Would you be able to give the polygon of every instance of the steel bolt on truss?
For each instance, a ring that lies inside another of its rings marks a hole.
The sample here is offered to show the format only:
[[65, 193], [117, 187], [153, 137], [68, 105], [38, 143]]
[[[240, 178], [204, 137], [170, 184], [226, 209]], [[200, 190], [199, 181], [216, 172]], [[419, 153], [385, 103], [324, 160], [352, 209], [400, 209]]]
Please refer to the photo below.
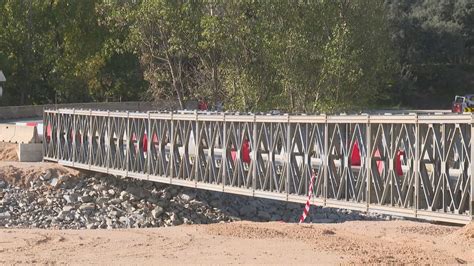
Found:
[[474, 155], [473, 141], [474, 116], [470, 114], [418, 114], [313, 115], [258, 115], [218, 113], [185, 112], [137, 113], [64, 109], [44, 111], [44, 159], [77, 168], [159, 182], [237, 194], [304, 203], [313, 169], [317, 175], [313, 190], [313, 202], [320, 205], [424, 219], [457, 223], [467, 223], [472, 220], [474, 199], [471, 160]]

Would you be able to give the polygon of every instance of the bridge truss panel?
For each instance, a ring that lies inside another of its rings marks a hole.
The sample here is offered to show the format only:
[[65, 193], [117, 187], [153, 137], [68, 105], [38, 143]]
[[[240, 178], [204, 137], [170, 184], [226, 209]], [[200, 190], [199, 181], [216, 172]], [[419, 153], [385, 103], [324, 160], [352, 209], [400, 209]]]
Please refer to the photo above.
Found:
[[316, 115], [240, 115], [224, 113], [181, 112], [165, 113], [139, 113], [60, 109], [44, 111], [44, 159], [83, 169], [184, 186], [287, 201], [304, 202], [307, 194], [312, 174], [316, 174], [313, 203], [327, 206], [460, 223], [467, 223], [472, 219], [473, 196], [471, 190], [473, 186], [471, 160], [473, 152], [472, 115], [431, 114], [383, 115], [340, 115], [336, 116]]

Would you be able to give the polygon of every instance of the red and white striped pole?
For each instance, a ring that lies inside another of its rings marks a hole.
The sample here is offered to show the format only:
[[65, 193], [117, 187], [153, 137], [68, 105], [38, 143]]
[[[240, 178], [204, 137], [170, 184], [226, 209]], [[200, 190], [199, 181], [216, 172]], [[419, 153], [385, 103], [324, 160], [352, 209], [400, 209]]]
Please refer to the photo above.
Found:
[[308, 193], [308, 198], [302, 214], [300, 218], [299, 223], [303, 223], [309, 213], [310, 206], [310, 202], [313, 192], [313, 185], [315, 181], [316, 175], [313, 171], [312, 177], [311, 175], [311, 180]]

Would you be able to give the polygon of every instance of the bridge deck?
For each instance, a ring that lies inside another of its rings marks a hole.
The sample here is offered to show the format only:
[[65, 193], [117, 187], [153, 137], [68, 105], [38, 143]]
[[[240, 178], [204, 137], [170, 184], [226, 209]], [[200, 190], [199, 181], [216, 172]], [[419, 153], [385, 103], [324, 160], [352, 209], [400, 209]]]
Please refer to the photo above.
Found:
[[424, 113], [420, 114], [373, 114], [328, 116], [324, 115], [262, 115], [188, 112], [160, 113], [139, 113], [61, 109], [44, 111], [44, 155], [46, 160], [78, 168], [184, 186], [287, 201], [305, 202], [312, 171], [317, 175], [314, 191], [313, 203], [320, 205], [458, 223], [468, 223], [472, 216], [470, 210], [474, 201], [471, 160], [473, 151], [472, 125], [473, 118], [471, 114]]

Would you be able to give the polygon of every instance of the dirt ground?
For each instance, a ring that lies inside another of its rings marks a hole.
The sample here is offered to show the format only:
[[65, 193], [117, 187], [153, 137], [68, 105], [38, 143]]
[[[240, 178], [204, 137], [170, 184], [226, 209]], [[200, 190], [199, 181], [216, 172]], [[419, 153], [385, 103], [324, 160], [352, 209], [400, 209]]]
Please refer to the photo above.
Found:
[[19, 144], [0, 142], [0, 161], [18, 161], [17, 149], [18, 145]]
[[30, 182], [42, 175], [48, 170], [52, 172], [52, 177], [57, 177], [61, 175], [68, 175], [74, 177], [78, 176], [80, 172], [74, 169], [65, 167], [54, 163], [38, 162], [18, 162], [0, 161], [0, 179], [4, 180], [11, 184], [22, 187], [26, 188], [30, 186]]
[[474, 263], [474, 226], [454, 227], [404, 221], [366, 222], [357, 221], [337, 224], [322, 224], [306, 225], [275, 223], [262, 223], [240, 222], [225, 224], [201, 225], [186, 225], [174, 227], [147, 229], [111, 230], [60, 230], [0, 229], [0, 264], [32, 263], [89, 264], [222, 264], [285, 264], [294, 263], [301, 264], [382, 263], [451, 264]]
[[36, 162], [18, 162], [17, 147], [18, 144], [0, 142], [0, 179], [6, 181], [11, 184], [22, 187], [29, 187], [31, 181], [45, 173], [46, 170], [50, 170], [52, 174], [52, 177], [57, 177], [61, 175], [69, 175], [74, 177], [79, 175], [79, 171], [56, 164], [52, 163]]

